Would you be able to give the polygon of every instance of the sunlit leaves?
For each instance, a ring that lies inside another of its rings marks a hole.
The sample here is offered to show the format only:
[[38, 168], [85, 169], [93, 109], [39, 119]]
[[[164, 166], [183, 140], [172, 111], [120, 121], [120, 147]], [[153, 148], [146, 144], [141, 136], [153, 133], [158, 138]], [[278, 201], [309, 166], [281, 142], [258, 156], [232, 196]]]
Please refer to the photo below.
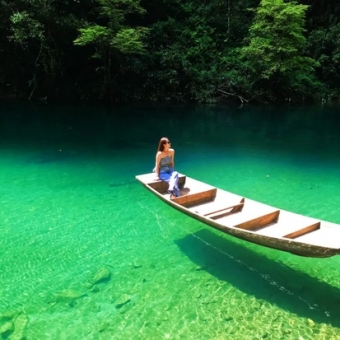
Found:
[[145, 49], [145, 46], [143, 42], [149, 31], [147, 28], [124, 28], [119, 31], [112, 40], [111, 46], [115, 47], [121, 52], [126, 54], [137, 53], [144, 53]]
[[263, 80], [267, 80], [268, 92], [280, 92], [289, 96], [299, 92], [299, 83], [302, 79], [310, 81], [313, 77], [314, 68], [318, 66], [317, 62], [311, 58], [303, 56], [303, 50], [306, 43], [306, 39], [303, 34], [304, 17], [307, 6], [297, 4], [296, 2], [285, 2], [282, 0], [262, 0], [261, 4], [257, 10], [255, 18], [249, 32], [249, 44], [241, 49], [241, 55], [247, 66], [249, 73], [248, 73], [255, 85], [262, 78], [261, 86], [265, 86]]
[[98, 25], [94, 25], [84, 28], [80, 28], [79, 30], [80, 34], [79, 36], [74, 42], [75, 45], [84, 46], [88, 44], [94, 43], [102, 43], [108, 40], [111, 35], [112, 34], [108, 28]]
[[78, 30], [80, 34], [77, 39], [73, 40], [75, 45], [83, 46], [92, 44], [101, 48], [114, 49], [122, 53], [130, 54], [133, 53], [144, 53], [144, 40], [148, 32], [148, 28], [138, 27], [131, 27], [125, 23], [125, 16], [128, 14], [142, 14], [146, 11], [139, 5], [139, 0], [96, 0], [99, 5], [98, 10], [101, 18], [107, 19], [106, 25], [90, 24]]
[[32, 39], [36, 38], [43, 41], [44, 33], [44, 25], [35, 19], [30, 16], [30, 14], [25, 11], [21, 12], [18, 12], [11, 15], [10, 20], [12, 24], [11, 29], [13, 34], [10, 38], [17, 42], [22, 44], [27, 42], [28, 39]]

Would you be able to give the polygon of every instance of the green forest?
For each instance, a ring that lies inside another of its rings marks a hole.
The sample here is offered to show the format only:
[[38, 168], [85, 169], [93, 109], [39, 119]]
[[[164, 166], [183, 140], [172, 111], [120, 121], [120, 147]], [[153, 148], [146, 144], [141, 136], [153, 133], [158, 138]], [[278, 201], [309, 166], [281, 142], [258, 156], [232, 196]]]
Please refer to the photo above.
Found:
[[329, 101], [340, 97], [340, 5], [339, 1], [319, 0], [286, 1], [282, 0], [214, 0], [207, 1], [187, 0], [0, 0], [0, 97], [9, 99], [16, 98], [34, 100], [87, 100], [117, 103], [148, 102], [212, 103], [220, 101], [256, 102], [261, 103]]

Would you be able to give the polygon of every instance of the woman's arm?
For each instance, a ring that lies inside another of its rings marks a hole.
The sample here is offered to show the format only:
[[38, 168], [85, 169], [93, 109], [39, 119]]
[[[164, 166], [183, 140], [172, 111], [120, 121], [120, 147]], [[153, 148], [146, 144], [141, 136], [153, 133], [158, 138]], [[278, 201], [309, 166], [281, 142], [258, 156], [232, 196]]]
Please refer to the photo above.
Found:
[[175, 168], [175, 151], [176, 150], [172, 149], [173, 153], [172, 151], [172, 166], [174, 170]]
[[157, 152], [156, 157], [155, 164], [155, 168], [154, 166], [153, 172], [155, 172], [158, 179], [159, 175], [159, 166], [160, 162], [161, 152]]

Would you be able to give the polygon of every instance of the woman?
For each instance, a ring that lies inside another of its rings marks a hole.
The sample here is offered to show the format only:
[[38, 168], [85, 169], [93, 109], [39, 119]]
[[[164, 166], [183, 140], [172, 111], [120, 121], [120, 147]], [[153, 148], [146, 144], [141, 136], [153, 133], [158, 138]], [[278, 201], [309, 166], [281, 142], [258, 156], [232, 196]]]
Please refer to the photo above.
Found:
[[164, 137], [160, 139], [156, 155], [156, 159], [155, 168], [152, 170], [158, 175], [157, 179], [165, 181], [169, 183], [169, 187], [168, 190], [169, 194], [176, 197], [180, 197], [180, 192], [178, 186], [178, 172], [173, 170], [175, 165], [174, 162], [175, 150], [169, 147], [171, 143], [168, 138]]

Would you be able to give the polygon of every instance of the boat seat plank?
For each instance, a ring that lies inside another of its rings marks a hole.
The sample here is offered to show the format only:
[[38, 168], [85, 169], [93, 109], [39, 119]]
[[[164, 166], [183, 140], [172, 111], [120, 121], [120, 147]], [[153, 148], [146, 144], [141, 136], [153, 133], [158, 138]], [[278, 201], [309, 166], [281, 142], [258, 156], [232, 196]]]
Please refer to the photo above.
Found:
[[216, 221], [220, 224], [225, 226], [230, 227], [241, 224], [245, 222], [253, 220], [265, 215], [275, 212], [280, 209], [277, 208], [266, 206], [262, 204], [254, 204], [251, 200], [250, 205], [247, 199], [241, 213], [227, 215], [229, 216], [222, 217]]
[[[313, 226], [319, 222], [314, 219], [310, 218], [306, 218], [302, 216], [295, 216], [295, 219], [291, 214], [281, 213], [279, 221], [274, 225], [268, 226], [256, 232], [264, 236], [281, 238], [283, 237], [290, 238], [294, 238], [299, 236], [294, 236], [294, 233], [303, 233], [303, 230], [312, 226]], [[308, 229], [306, 229], [307, 233]]]
[[185, 207], [188, 207], [198, 205], [204, 202], [210, 201], [214, 199], [215, 198], [217, 189], [216, 188], [212, 188], [210, 189], [198, 192], [191, 193], [186, 195], [174, 198], [171, 200], [174, 202]]
[[227, 216], [234, 213], [241, 212], [244, 206], [244, 198], [241, 202], [227, 207], [225, 208], [219, 209], [209, 213], [204, 214], [202, 215], [211, 219], [216, 219]]
[[295, 239], [295, 241], [297, 241], [309, 244], [320, 246], [328, 247], [339, 248], [339, 233], [336, 229], [332, 228], [327, 228], [327, 226], [324, 227], [322, 221], [320, 229], [317, 230], [312, 233], [309, 233], [301, 236]]
[[227, 210], [234, 210], [236, 208], [237, 212], [238, 211], [243, 208], [244, 202], [244, 198], [238, 203], [230, 206], [224, 207], [226, 208], [221, 208], [207, 213], [203, 213], [203, 216], [207, 216], [211, 218], [213, 218], [210, 216], [214, 216], [217, 213], [223, 212]]
[[206, 202], [194, 207], [188, 208], [193, 212], [202, 216], [208, 216], [210, 214], [224, 210], [229, 207], [231, 207], [237, 205], [242, 201], [243, 197], [238, 195], [226, 192], [224, 192], [218, 189], [216, 195], [216, 196], [213, 201]]
[[285, 238], [294, 239], [296, 238], [314, 231], [320, 229], [321, 222], [318, 222], [311, 225], [295, 231], [284, 236], [283, 237]]
[[281, 210], [277, 210], [258, 217], [244, 222], [233, 226], [233, 227], [242, 229], [251, 230], [255, 230], [264, 227], [269, 224], [276, 223], [279, 217], [280, 211]]

